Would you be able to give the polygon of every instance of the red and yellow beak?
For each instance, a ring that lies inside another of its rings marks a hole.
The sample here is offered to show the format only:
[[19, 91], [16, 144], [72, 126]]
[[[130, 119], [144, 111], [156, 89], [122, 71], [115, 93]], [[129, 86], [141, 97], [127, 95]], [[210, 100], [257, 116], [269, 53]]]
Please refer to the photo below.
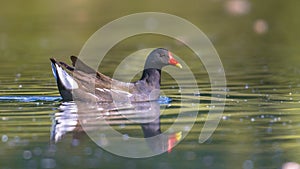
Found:
[[175, 59], [170, 51], [168, 52], [169, 60], [169, 64], [172, 65], [173, 65], [180, 68], [181, 70], [182, 66], [182, 65]]

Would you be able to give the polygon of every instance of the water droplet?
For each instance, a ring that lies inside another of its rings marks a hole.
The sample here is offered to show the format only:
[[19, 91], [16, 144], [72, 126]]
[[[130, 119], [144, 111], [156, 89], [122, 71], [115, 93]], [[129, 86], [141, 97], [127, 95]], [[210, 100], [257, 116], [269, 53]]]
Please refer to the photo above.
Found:
[[234, 15], [243, 15], [249, 13], [249, 12], [251, 9], [251, 5], [249, 1], [245, 0], [228, 0], [230, 1], [226, 1], [225, 8], [225, 9], [229, 14]]
[[247, 83], [245, 86], [245, 89], [248, 89], [249, 87], [249, 85]]
[[261, 19], [257, 19], [259, 20], [256, 20], [253, 26], [254, 31], [258, 34], [263, 34], [267, 32], [268, 30], [268, 24], [265, 20]]
[[72, 139], [72, 144], [71, 142], [72, 146], [78, 146], [80, 144], [80, 140], [78, 139]]
[[26, 149], [23, 153], [23, 158], [26, 160], [28, 160], [32, 158], [32, 154], [31, 151], [27, 150]]
[[22, 88], [22, 85], [21, 84], [17, 87]]
[[222, 119], [224, 120], [228, 120], [228, 117], [227, 116], [223, 116]]
[[21, 76], [20, 72], [19, 74], [18, 72], [16, 75], [16, 78], [20, 78]]
[[2, 135], [2, 142], [7, 142], [8, 140], [8, 136], [6, 135]]
[[255, 118], [251, 118], [251, 122], [254, 122], [255, 120]]

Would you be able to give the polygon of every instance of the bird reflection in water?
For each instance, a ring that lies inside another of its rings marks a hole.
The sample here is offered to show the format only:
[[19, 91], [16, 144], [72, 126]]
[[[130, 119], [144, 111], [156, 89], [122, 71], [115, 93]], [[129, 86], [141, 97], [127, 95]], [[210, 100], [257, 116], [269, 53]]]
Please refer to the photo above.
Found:
[[[124, 126], [137, 124], [141, 126], [144, 138], [155, 138], [153, 139], [145, 139], [149, 147], [154, 153], [159, 152], [171, 152], [172, 148], [181, 140], [181, 132], [171, 133], [166, 134], [161, 132], [160, 119], [160, 110], [166, 107], [165, 105], [161, 104], [157, 101], [142, 102], [118, 104], [112, 102], [110, 103], [102, 103], [92, 104], [84, 102], [73, 102], [62, 102], [58, 109], [59, 111], [54, 114], [51, 135], [51, 141], [56, 143], [63, 139], [67, 133], [72, 133], [74, 139], [79, 139], [87, 133], [92, 132], [106, 132], [111, 128], [118, 128], [115, 126]], [[123, 134], [124, 138], [129, 137], [128, 134]], [[106, 144], [104, 139], [101, 144]], [[105, 136], [109, 138], [109, 135]]]

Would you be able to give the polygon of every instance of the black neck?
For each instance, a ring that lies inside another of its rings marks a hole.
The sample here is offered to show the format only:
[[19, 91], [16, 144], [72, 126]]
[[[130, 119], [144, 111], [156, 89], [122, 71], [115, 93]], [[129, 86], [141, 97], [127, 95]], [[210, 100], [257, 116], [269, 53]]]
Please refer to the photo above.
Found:
[[161, 77], [161, 71], [160, 69], [150, 68], [149, 69], [145, 69], [143, 72], [143, 74], [140, 80], [144, 80], [147, 84], [156, 88], [157, 89], [161, 88], [160, 87]]

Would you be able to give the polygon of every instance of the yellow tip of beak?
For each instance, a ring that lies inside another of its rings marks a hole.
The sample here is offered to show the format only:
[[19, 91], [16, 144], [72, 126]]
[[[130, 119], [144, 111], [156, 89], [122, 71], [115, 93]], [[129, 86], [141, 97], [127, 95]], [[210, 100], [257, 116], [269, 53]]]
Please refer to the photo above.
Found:
[[178, 62], [175, 66], [181, 69], [182, 69], [182, 65], [179, 63]]

